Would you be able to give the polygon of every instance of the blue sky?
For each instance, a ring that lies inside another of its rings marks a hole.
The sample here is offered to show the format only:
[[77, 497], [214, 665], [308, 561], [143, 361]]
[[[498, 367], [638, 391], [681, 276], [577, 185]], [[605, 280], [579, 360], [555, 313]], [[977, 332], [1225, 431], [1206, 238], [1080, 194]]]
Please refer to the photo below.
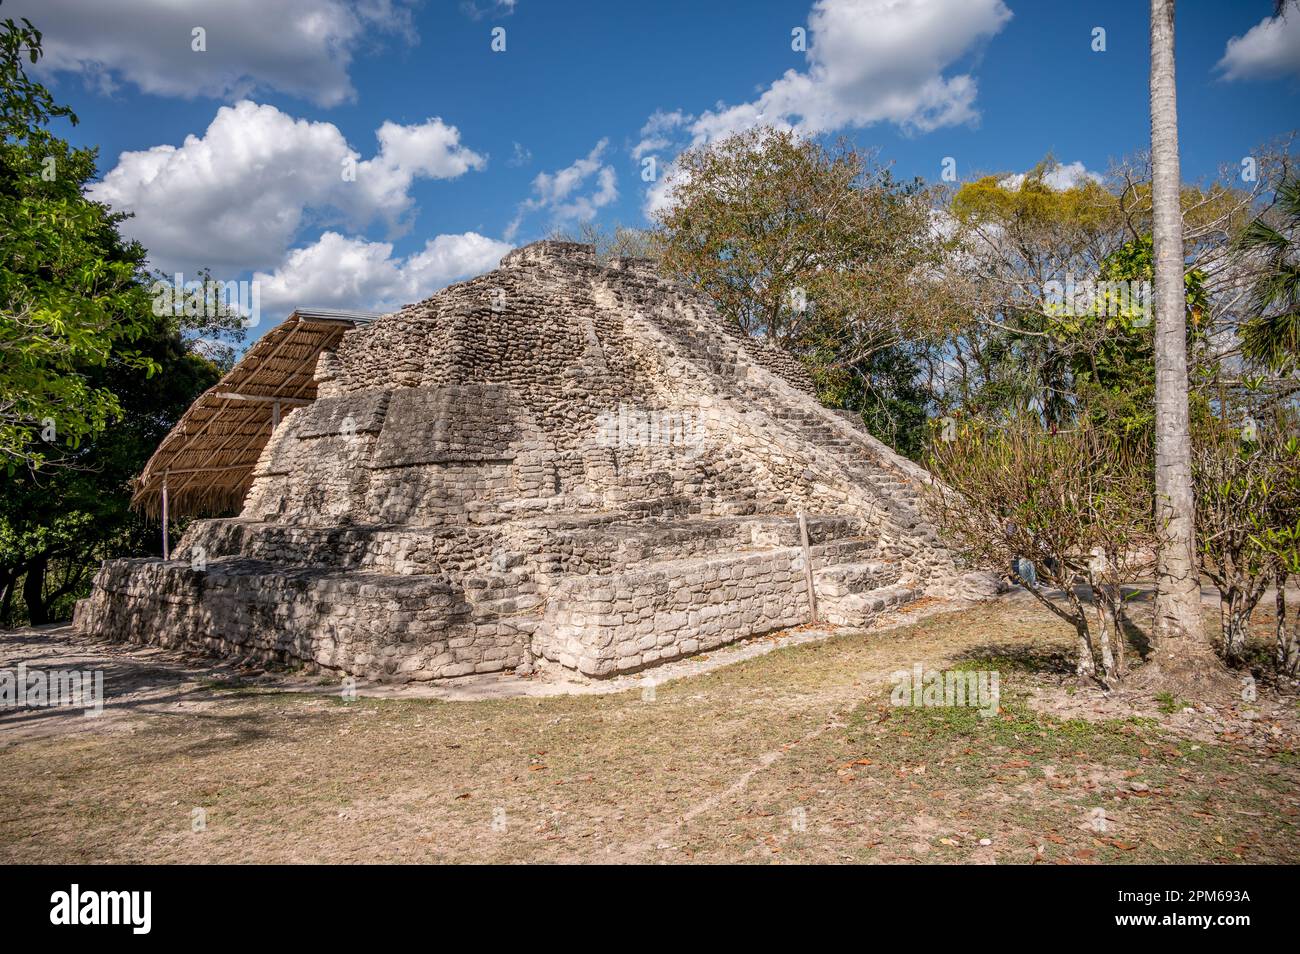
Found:
[[[736, 4], [662, 0], [650, 5], [596, 0], [2, 0], [0, 16], [29, 15], [45, 33], [49, 55], [40, 75], [83, 119], [70, 138], [78, 144], [98, 145], [104, 179], [96, 194], [137, 217], [128, 225], [163, 268], [190, 272], [205, 263], [220, 279], [258, 277], [263, 287], [263, 328], [298, 304], [386, 307], [427, 296], [445, 283], [486, 270], [509, 247], [590, 218], [603, 223], [644, 224], [647, 202], [665, 201], [662, 175], [680, 149], [758, 121], [784, 122], [820, 136], [848, 135], [860, 145], [876, 147], [900, 176], [937, 179], [946, 156], [964, 179], [980, 173], [1024, 171], [1049, 152], [1077, 174], [1104, 172], [1111, 161], [1147, 148], [1148, 5], [1134, 0], [748, 0]], [[1179, 0], [1177, 44], [1182, 159], [1185, 179], [1204, 179], [1292, 129], [1300, 105], [1300, 9], [1278, 22], [1266, 0]], [[654, 155], [659, 195], [647, 195], [641, 160]], [[806, 52], [792, 49], [792, 29], [807, 30]], [[505, 29], [505, 51], [492, 50], [493, 29]], [[1105, 52], [1093, 50], [1095, 28], [1105, 29]], [[203, 27], [205, 50], [194, 51], [193, 27]], [[349, 156], [357, 166], [353, 180], [342, 177]]]

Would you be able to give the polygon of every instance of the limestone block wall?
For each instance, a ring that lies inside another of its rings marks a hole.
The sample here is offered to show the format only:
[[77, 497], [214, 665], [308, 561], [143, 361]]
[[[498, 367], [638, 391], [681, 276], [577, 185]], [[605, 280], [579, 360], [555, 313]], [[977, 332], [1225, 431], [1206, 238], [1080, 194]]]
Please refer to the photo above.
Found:
[[570, 577], [559, 585], [533, 648], [537, 654], [591, 676], [607, 676], [637, 669], [717, 647], [737, 639], [807, 622], [809, 612], [799, 551], [793, 548], [689, 561], [682, 565], [665, 564], [619, 574]]
[[363, 574], [323, 574], [314, 570], [278, 572], [269, 564], [243, 562], [233, 567], [214, 562], [199, 572], [184, 564], [145, 560], [107, 562], [101, 570], [91, 597], [78, 604], [74, 624], [81, 630], [113, 633], [128, 641], [195, 649], [268, 661], [304, 663], [365, 677], [407, 680], [443, 678], [515, 667], [530, 658], [527, 634], [509, 626], [477, 625], [471, 619], [471, 607], [457, 587], [426, 577], [387, 578]]
[[473, 521], [515, 499], [554, 496], [559, 481], [551, 446], [513, 394], [491, 385], [451, 385], [390, 390], [373, 389], [324, 398], [288, 416], [265, 447], [244, 511], [259, 518], [330, 524], [350, 521], [363, 514], [366, 520], [394, 524], [430, 525]]

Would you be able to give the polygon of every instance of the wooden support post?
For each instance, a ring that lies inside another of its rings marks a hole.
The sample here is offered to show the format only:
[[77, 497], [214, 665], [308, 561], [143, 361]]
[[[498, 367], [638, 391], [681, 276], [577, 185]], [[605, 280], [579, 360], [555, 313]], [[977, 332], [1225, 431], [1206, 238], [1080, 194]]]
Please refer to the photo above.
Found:
[[168, 475], [165, 470], [163, 481], [161, 495], [162, 546], [163, 560], [169, 560], [170, 554], [168, 530], [169, 512], [168, 487]]
[[810, 622], [814, 624], [818, 622], [817, 604], [815, 591], [813, 570], [806, 518], [804, 512], [800, 511], [798, 515], [798, 519], [807, 590], [807, 594], [810, 610]]
[[274, 401], [272, 408], [272, 432], [273, 434], [278, 427], [281, 419], [281, 405], [280, 401]]

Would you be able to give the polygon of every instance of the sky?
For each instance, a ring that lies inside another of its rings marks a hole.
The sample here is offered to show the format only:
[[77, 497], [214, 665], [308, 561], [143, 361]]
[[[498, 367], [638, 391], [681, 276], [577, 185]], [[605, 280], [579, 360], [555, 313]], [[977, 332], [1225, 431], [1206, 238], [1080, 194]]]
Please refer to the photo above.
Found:
[[[588, 222], [642, 226], [671, 199], [671, 162], [681, 150], [763, 122], [869, 147], [902, 178], [935, 181], [950, 167], [960, 180], [1026, 171], [1049, 154], [1060, 164], [1052, 179], [1062, 187], [1149, 148], [1147, 4], [1136, 0], [692, 0], [112, 0], [0, 0], [0, 17], [28, 16], [44, 34], [45, 58], [34, 71], [82, 121], [58, 130], [78, 146], [98, 146], [100, 176], [91, 194], [131, 216], [122, 230], [148, 247], [153, 267], [190, 278], [204, 266], [218, 279], [256, 281], [261, 297], [255, 336], [302, 306], [387, 310], [426, 297], [450, 282], [490, 271], [509, 248]], [[1271, 0], [1178, 0], [1176, 43], [1183, 179], [1204, 182], [1296, 128], [1300, 105], [1300, 9], [1273, 19]]]

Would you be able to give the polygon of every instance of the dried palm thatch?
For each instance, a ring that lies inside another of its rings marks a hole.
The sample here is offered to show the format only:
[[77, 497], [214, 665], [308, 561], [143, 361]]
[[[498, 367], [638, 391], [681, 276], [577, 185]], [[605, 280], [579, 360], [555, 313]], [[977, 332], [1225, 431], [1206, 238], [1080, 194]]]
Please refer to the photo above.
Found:
[[281, 415], [315, 400], [317, 392], [314, 374], [320, 352], [334, 348], [345, 331], [375, 318], [376, 314], [301, 309], [257, 340], [243, 357], [220, 381], [197, 399], [157, 449], [134, 484], [132, 507], [150, 516], [160, 517], [164, 509], [164, 487], [170, 516], [225, 513], [239, 508], [251, 485], [254, 467]]

